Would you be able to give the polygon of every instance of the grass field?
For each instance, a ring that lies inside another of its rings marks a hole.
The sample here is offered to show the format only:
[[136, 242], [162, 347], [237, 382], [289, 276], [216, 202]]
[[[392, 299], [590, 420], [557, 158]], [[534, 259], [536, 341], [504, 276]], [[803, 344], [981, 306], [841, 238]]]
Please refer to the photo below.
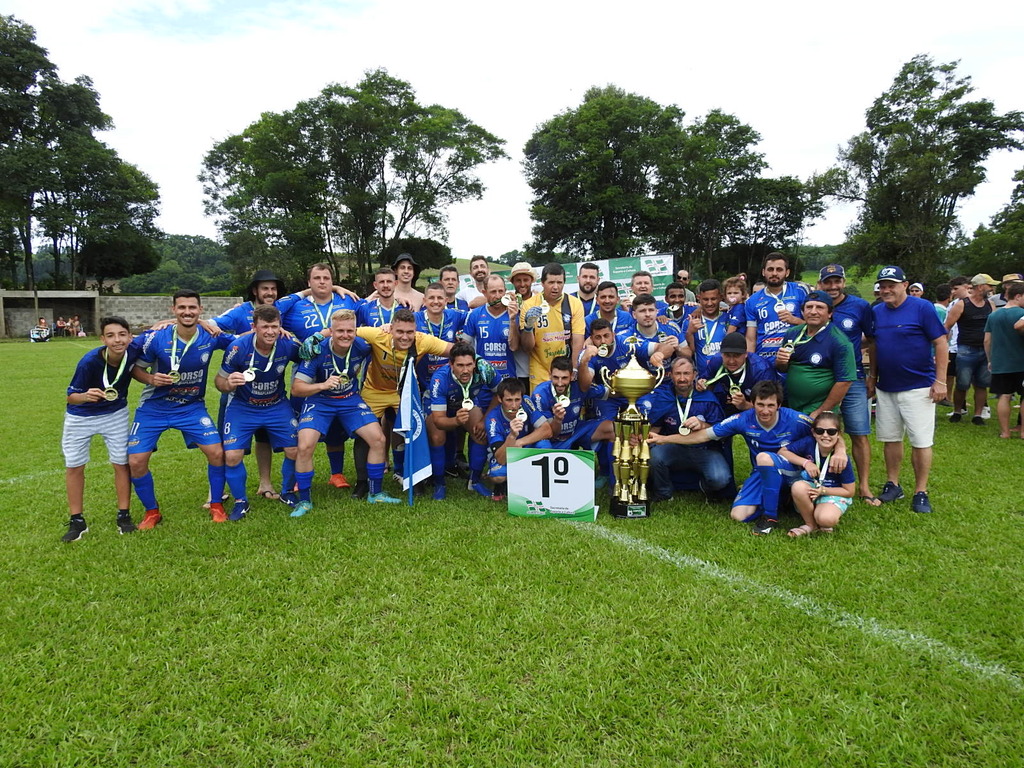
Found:
[[[370, 508], [325, 487], [322, 455], [312, 515], [293, 521], [278, 502], [255, 501], [248, 521], [215, 527], [200, 508], [206, 489], [201, 457], [168, 434], [152, 464], [166, 522], [154, 531], [121, 537], [116, 534], [109, 465], [98, 441], [87, 474], [88, 535], [70, 546], [60, 543], [66, 517], [60, 437], [65, 386], [92, 338], [40, 345], [0, 344], [3, 465], [0, 494], [4, 563], [0, 624], [0, 766], [480, 766], [797, 765], [1002, 766], [1019, 764], [1024, 742], [1024, 495], [1020, 481], [1024, 441], [998, 441], [996, 426], [948, 425], [942, 408], [932, 488], [934, 515], [914, 515], [907, 500], [875, 509], [856, 503], [832, 537], [752, 537], [720, 508], [683, 496], [646, 520], [619, 521], [602, 514], [595, 525], [516, 519], [460, 489], [446, 502], [417, 501], [416, 507]], [[883, 480], [878, 445], [874, 477]]]

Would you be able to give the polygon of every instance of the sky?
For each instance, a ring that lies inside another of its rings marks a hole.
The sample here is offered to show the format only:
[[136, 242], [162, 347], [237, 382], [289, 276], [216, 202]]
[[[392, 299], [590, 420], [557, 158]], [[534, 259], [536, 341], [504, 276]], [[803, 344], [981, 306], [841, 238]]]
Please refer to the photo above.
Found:
[[[525, 0], [507, 5], [456, 0], [356, 0], [348, 3], [317, 0], [8, 0], [3, 11], [31, 25], [65, 81], [84, 74], [90, 77], [116, 127], [100, 137], [157, 182], [162, 192], [160, 226], [168, 233], [217, 236], [215, 221], [205, 216], [199, 174], [203, 157], [217, 141], [242, 131], [264, 112], [286, 111], [331, 83], [358, 84], [366, 71], [381, 68], [411, 84], [421, 102], [452, 107], [505, 141], [509, 158], [478, 170], [486, 188], [483, 198], [449, 208], [449, 244], [457, 259], [482, 254], [492, 257], [523, 246], [531, 238], [530, 193], [521, 170], [522, 147], [540, 124], [557, 114], [576, 107], [589, 87], [611, 84], [684, 110], [688, 122], [718, 107], [758, 130], [770, 175], [807, 177], [834, 164], [838, 148], [864, 129], [864, 113], [911, 57], [924, 52], [938, 62], [960, 60], [958, 74], [971, 77], [976, 97], [991, 99], [1000, 112], [1023, 108], [1024, 10], [1014, 4], [980, 0], [967, 4], [936, 0], [928, 4], [873, 0], [844, 4], [786, 0], [702, 5], [635, 0], [626, 3]], [[968, 234], [1009, 201], [1014, 171], [1024, 166], [1024, 153], [1000, 152], [989, 157], [988, 180], [960, 210]], [[839, 243], [858, 210], [852, 205], [835, 206], [804, 233], [806, 244]]]

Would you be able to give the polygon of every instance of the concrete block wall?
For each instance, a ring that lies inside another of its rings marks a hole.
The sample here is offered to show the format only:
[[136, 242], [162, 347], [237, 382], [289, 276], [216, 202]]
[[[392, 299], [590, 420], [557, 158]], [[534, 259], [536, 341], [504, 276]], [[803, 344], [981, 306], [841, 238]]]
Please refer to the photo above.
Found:
[[[103, 295], [99, 297], [100, 316], [115, 315], [124, 317], [136, 331], [149, 326], [158, 321], [172, 318], [170, 297], [111, 295]], [[203, 318], [208, 319], [221, 314], [242, 301], [241, 297], [203, 297]]]

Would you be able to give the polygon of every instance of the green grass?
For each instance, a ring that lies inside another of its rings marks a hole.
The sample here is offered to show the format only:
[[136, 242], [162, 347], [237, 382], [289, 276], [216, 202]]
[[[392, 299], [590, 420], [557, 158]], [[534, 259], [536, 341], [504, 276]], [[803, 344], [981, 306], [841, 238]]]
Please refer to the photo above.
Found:
[[[201, 457], [168, 434], [152, 463], [166, 522], [153, 532], [116, 535], [109, 467], [98, 441], [87, 474], [88, 535], [70, 546], [59, 542], [66, 516], [59, 445], [64, 389], [77, 360], [93, 339], [52, 345], [7, 344], [0, 347], [5, 463], [0, 485], [0, 524], [4, 547], [4, 593], [0, 606], [0, 766], [642, 765], [998, 766], [1016, 764], [1024, 744], [1024, 638], [1021, 631], [1024, 503], [1018, 479], [1024, 442], [998, 441], [996, 426], [939, 424], [932, 492], [935, 515], [913, 515], [906, 501], [875, 509], [856, 504], [833, 537], [752, 537], [720, 508], [683, 495], [647, 520], [618, 521], [601, 514], [597, 536], [593, 526], [508, 518], [500, 509], [453, 487], [449, 502], [385, 508], [360, 505], [325, 487], [321, 455], [312, 515], [292, 521], [281, 503], [257, 500], [245, 523], [213, 526], [200, 508], [206, 488]], [[999, 667], [994, 675], [970, 666], [971, 660]], [[878, 622], [865, 632], [851, 616]], [[901, 631], [927, 640], [901, 642]], [[881, 477], [877, 444], [873, 477]]]

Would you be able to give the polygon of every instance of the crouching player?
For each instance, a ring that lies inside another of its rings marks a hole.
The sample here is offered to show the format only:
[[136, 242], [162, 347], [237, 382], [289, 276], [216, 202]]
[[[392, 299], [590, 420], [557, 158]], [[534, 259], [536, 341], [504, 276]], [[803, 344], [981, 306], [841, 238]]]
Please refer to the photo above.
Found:
[[472, 487], [478, 493], [495, 501], [503, 501], [507, 496], [507, 448], [551, 448], [551, 425], [544, 416], [537, 411], [532, 400], [524, 395], [525, 387], [519, 379], [509, 377], [502, 380], [495, 389], [497, 404], [487, 415], [485, 422], [488, 442], [492, 455], [489, 470], [489, 476], [495, 484], [493, 493], [489, 493], [481, 482]]
[[217, 389], [228, 394], [222, 431], [225, 454], [225, 478], [235, 502], [228, 519], [235, 521], [243, 520], [250, 508], [247, 498], [247, 474], [243, 459], [255, 432], [261, 428], [265, 430], [273, 450], [283, 450], [286, 457], [282, 467], [282, 490], [293, 488], [297, 453], [296, 422], [292, 408], [286, 396], [285, 373], [289, 362], [297, 362], [299, 345], [293, 339], [281, 337], [280, 311], [272, 305], [262, 305], [254, 308], [252, 319], [255, 332], [238, 337], [225, 354], [220, 370], [215, 379]]
[[382, 484], [385, 467], [385, 435], [377, 419], [359, 394], [361, 374], [371, 354], [370, 344], [356, 337], [356, 316], [352, 310], [339, 310], [332, 314], [329, 343], [320, 345], [320, 350], [312, 359], [300, 363], [293, 378], [292, 394], [306, 398], [299, 421], [298, 446], [295, 475], [299, 495], [291, 516], [299, 518], [312, 510], [311, 488], [314, 475], [313, 453], [318, 442], [336, 420], [347, 434], [360, 437], [368, 447], [367, 461], [368, 499], [369, 503], [401, 503], [397, 499], [383, 493]]
[[795, 538], [818, 531], [831, 532], [852, 502], [856, 481], [852, 466], [848, 463], [841, 472], [829, 471], [830, 460], [838, 445], [843, 443], [839, 417], [834, 412], [824, 411], [816, 417], [812, 426], [812, 436], [789, 444], [778, 452], [781, 457], [802, 469], [800, 477], [791, 487], [793, 502], [805, 524], [790, 530], [788, 535]]
[[537, 385], [533, 395], [534, 404], [541, 415], [548, 420], [552, 434], [551, 443], [554, 448], [564, 450], [579, 449], [596, 451], [599, 459], [600, 474], [595, 485], [602, 487], [606, 484], [611, 472], [611, 458], [610, 447], [614, 437], [613, 422], [606, 418], [584, 419], [583, 410], [587, 399], [602, 400], [606, 398], [606, 389], [604, 385], [593, 383], [585, 390], [577, 383], [572, 381], [572, 367], [569, 358], [563, 356], [552, 359], [549, 380]]
[[486, 458], [486, 437], [483, 414], [493, 400], [491, 387], [495, 377], [493, 369], [487, 366], [482, 373], [478, 369], [473, 349], [468, 343], [458, 342], [452, 346], [448, 364], [437, 370], [431, 377], [429, 389], [429, 415], [427, 423], [434, 488], [434, 500], [446, 499], [445, 471], [446, 467], [445, 444], [449, 433], [462, 427], [470, 436], [469, 457], [471, 487], [479, 484]]
[[129, 423], [127, 392], [131, 377], [130, 372], [138, 355], [138, 347], [132, 344], [132, 335], [127, 321], [120, 317], [103, 317], [100, 322], [100, 336], [103, 346], [90, 351], [80, 360], [67, 391], [67, 405], [63, 431], [62, 446], [66, 464], [66, 486], [70, 516], [68, 529], [62, 539], [66, 544], [77, 540], [89, 530], [83, 515], [85, 466], [88, 462], [92, 437], [99, 434], [104, 439], [114, 471], [114, 482], [118, 505], [117, 526], [121, 535], [137, 530], [129, 514], [131, 487], [126, 449]]

